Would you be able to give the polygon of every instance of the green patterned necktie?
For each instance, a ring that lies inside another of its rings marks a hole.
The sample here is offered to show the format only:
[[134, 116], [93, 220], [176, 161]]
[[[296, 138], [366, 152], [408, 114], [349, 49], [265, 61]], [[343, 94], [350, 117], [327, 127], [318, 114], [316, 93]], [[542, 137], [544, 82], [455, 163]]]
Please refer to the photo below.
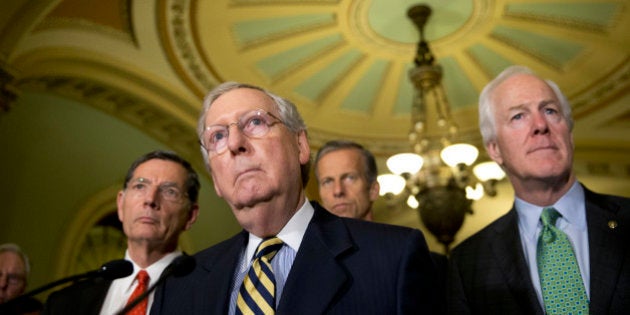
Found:
[[555, 227], [556, 220], [561, 216], [554, 208], [544, 208], [540, 219], [543, 225], [537, 247], [537, 263], [545, 309], [547, 314], [588, 314], [589, 308], [589, 302], [581, 276], [578, 264], [570, 242], [566, 234], [559, 229]]

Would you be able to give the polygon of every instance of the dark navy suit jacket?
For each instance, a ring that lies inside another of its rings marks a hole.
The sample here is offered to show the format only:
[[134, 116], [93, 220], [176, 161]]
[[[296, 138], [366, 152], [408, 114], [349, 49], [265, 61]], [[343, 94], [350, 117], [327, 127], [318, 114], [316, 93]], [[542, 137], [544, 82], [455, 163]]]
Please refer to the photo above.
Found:
[[[518, 227], [516, 210], [512, 208], [508, 213], [465, 241], [454, 249], [450, 258], [448, 300], [449, 314], [545, 314], [536, 296], [524, 255]], [[590, 265], [590, 314], [630, 314], [630, 199], [626, 198], [595, 193], [585, 188], [586, 214], [588, 232]]]
[[90, 279], [81, 281], [58, 291], [51, 293], [46, 302], [42, 314], [47, 315], [68, 314], [95, 315], [99, 314], [112, 281], [110, 280], [103, 280], [101, 277], [96, 279]]
[[[308, 226], [285, 285], [276, 314], [435, 314], [437, 307], [436, 272], [422, 233], [414, 229], [337, 217], [314, 203], [315, 213]], [[189, 276], [168, 279], [155, 295], [152, 314], [228, 314], [229, 300], [235, 272], [242, 251], [247, 244], [248, 234], [244, 231], [231, 238], [196, 254], [197, 266]]]

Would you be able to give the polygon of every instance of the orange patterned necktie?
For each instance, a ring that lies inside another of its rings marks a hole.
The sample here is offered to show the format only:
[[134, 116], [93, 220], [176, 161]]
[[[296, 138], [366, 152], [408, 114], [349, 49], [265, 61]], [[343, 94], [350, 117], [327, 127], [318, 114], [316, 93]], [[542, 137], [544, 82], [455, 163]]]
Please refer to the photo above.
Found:
[[[148, 274], [144, 269], [138, 272], [136, 278], [138, 283], [136, 287], [132, 293], [126, 304], [130, 303], [147, 290], [150, 278]], [[128, 312], [126, 313], [129, 315], [144, 315], [147, 313], [148, 299], [149, 298], [145, 298]]]

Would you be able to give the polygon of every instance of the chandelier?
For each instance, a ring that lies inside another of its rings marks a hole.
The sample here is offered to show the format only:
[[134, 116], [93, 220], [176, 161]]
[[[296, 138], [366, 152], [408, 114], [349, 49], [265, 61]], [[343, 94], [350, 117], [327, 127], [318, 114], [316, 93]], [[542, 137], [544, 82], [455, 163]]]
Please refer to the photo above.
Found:
[[471, 205], [473, 200], [478, 200], [485, 194], [492, 196], [496, 195], [495, 183], [504, 178], [505, 174], [495, 162], [485, 162], [474, 165], [480, 152], [474, 145], [457, 142], [458, 128], [451, 115], [444, 88], [441, 84], [442, 74], [442, 66], [434, 63], [435, 59], [424, 37], [424, 27], [431, 13], [431, 7], [420, 3], [408, 9], [407, 14], [419, 31], [420, 37], [414, 62], [416, 66], [409, 71], [409, 77], [415, 89], [411, 113], [411, 127], [409, 138], [412, 152], [396, 154], [387, 159], [386, 164], [391, 173], [377, 176], [381, 189], [380, 194], [385, 196], [388, 204], [393, 205], [405, 202], [410, 207], [419, 211], [420, 218], [429, 231], [443, 244], [447, 253], [455, 235], [463, 223], [466, 213], [472, 213]]

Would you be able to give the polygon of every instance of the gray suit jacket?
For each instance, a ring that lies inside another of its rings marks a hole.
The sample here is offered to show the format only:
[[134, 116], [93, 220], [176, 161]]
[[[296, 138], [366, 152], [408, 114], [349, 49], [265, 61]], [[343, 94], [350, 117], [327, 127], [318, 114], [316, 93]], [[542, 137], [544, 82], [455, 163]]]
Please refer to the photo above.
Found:
[[[337, 217], [314, 203], [315, 213], [307, 229], [286, 282], [276, 314], [435, 314], [437, 305], [436, 272], [422, 233], [413, 229]], [[168, 279], [165, 284], [156, 294], [151, 314], [227, 314], [229, 309], [229, 299], [235, 271], [242, 251], [248, 240], [248, 234], [243, 231], [235, 236], [195, 255], [197, 266], [189, 276]]]
[[[451, 256], [449, 268], [448, 298], [449, 314], [544, 314], [533, 287], [523, 252], [517, 221], [517, 213], [513, 207], [508, 213], [462, 243], [454, 249]], [[586, 214], [589, 244], [590, 268], [590, 314], [630, 314], [630, 199], [621, 197], [598, 194], [585, 188]]]

